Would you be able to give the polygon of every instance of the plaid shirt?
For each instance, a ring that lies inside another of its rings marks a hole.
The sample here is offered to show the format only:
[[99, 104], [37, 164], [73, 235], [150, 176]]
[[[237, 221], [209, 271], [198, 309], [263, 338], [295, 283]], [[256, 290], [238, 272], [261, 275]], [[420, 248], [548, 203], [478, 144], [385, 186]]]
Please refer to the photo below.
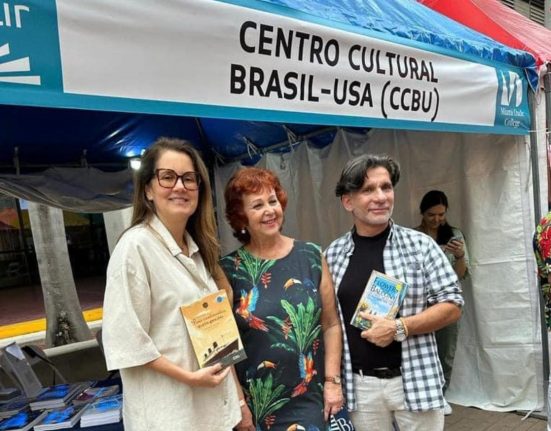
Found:
[[[463, 305], [460, 285], [453, 269], [439, 246], [428, 236], [415, 230], [402, 227], [391, 222], [391, 229], [383, 253], [383, 258], [385, 273], [408, 283], [409, 287], [399, 313], [403, 317], [415, 315], [421, 312], [431, 305], [443, 302], [453, 302], [459, 306]], [[434, 333], [409, 336], [402, 344], [402, 375], [406, 407], [412, 411], [423, 411], [444, 408], [442, 389], [444, 381], [441, 366], [439, 361]], [[331, 273], [337, 293], [354, 249], [352, 230], [335, 240], [324, 253]], [[344, 384], [343, 388], [349, 410], [356, 410], [356, 404], [350, 354], [345, 328], [350, 322], [344, 322], [340, 305], [337, 300], [343, 335], [342, 373]]]

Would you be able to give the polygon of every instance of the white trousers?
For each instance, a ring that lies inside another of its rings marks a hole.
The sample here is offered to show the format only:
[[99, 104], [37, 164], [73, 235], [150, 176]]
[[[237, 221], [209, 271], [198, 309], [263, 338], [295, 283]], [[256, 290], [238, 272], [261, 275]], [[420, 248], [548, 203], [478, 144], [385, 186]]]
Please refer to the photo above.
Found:
[[412, 412], [405, 409], [403, 385], [401, 376], [390, 379], [382, 379], [354, 374], [354, 382], [357, 405], [357, 410], [349, 413], [356, 431], [392, 431], [394, 418], [401, 431], [440, 431], [444, 429], [444, 417], [443, 410], [433, 410], [421, 412]]

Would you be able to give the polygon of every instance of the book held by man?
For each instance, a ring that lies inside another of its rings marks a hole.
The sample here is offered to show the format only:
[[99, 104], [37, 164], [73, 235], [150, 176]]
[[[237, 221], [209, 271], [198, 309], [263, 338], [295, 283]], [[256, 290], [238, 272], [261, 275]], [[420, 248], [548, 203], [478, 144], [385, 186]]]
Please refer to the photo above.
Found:
[[226, 366], [236, 363], [246, 358], [246, 356], [234, 316], [225, 291], [221, 290], [210, 294], [192, 303], [180, 307], [200, 368], [210, 366], [219, 362]]
[[360, 316], [360, 312], [365, 312], [390, 318], [395, 318], [406, 294], [408, 286], [407, 283], [401, 281], [395, 278], [374, 270], [371, 275], [367, 283], [350, 323], [354, 326], [362, 330], [369, 329], [371, 325], [370, 321]]

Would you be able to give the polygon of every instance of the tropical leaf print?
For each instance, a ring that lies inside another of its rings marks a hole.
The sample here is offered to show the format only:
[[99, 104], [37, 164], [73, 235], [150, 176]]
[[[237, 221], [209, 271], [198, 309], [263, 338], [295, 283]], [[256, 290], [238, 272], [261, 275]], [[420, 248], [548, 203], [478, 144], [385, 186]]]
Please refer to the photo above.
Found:
[[310, 263], [312, 269], [317, 269], [315, 270], [321, 271], [322, 267], [321, 262], [321, 247], [318, 245], [310, 242], [306, 242], [308, 247], [305, 247], [305, 254], [307, 258]]
[[[290, 319], [288, 316], [283, 320], [275, 316], [267, 316], [267, 318], [276, 324], [275, 327], [279, 329], [279, 332], [276, 332], [273, 337], [272, 348], [276, 347], [281, 348], [286, 345], [285, 350], [290, 351], [294, 351], [299, 354], [301, 352], [293, 347], [283, 343], [278, 342], [283, 335], [284, 340], [291, 339], [294, 345], [296, 345], [296, 339], [295, 334], [291, 332], [292, 324]], [[278, 333], [281, 332], [281, 335]]]
[[280, 397], [286, 389], [284, 385], [280, 385], [273, 387], [274, 382], [271, 372], [264, 379], [260, 378], [256, 378], [250, 381], [248, 390], [252, 403], [252, 412], [255, 419], [255, 423], [259, 424], [267, 417], [271, 415], [290, 401], [290, 398]]
[[244, 249], [240, 248], [237, 252], [241, 260], [240, 269], [243, 269], [245, 273], [248, 280], [255, 286], [257, 286], [259, 282], [262, 275], [268, 271], [276, 262], [276, 260], [260, 259], [253, 256]]
[[[321, 307], [316, 308], [313, 299], [309, 297], [305, 308], [304, 303], [299, 303], [296, 307], [286, 300], [281, 300], [281, 304], [287, 313], [289, 317], [292, 326], [288, 334], [289, 339], [295, 343], [298, 352], [302, 353], [306, 352], [318, 336], [321, 330], [321, 325], [319, 324], [321, 312]], [[276, 319], [271, 319], [278, 323]], [[281, 324], [285, 323], [281, 320]]]

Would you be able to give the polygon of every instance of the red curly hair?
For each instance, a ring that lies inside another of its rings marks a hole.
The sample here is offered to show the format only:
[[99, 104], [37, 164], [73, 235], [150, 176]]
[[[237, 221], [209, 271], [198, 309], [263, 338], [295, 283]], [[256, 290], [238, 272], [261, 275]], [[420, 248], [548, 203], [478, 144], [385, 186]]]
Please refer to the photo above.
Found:
[[233, 234], [242, 244], [248, 244], [251, 238], [249, 232], [242, 233], [243, 228], [248, 225], [248, 220], [243, 208], [243, 195], [262, 192], [267, 189], [273, 189], [284, 212], [288, 201], [287, 194], [281, 185], [280, 181], [274, 173], [266, 169], [250, 167], [240, 169], [232, 175], [226, 186], [224, 194], [226, 207], [225, 212], [226, 217], [233, 230]]

